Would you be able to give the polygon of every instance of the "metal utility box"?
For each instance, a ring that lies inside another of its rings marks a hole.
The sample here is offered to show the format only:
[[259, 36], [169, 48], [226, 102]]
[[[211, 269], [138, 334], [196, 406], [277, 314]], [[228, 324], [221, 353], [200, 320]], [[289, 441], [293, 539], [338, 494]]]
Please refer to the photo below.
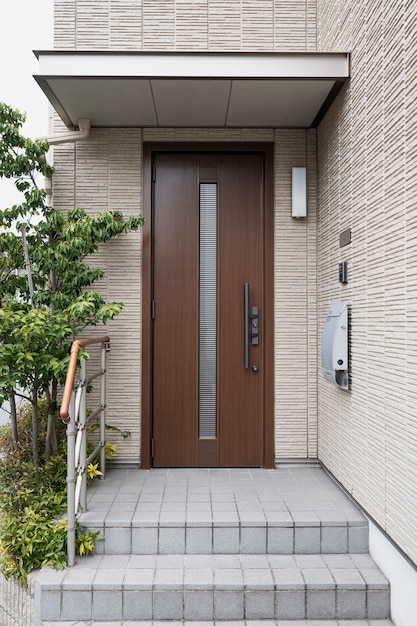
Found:
[[339, 386], [342, 389], [347, 390], [349, 387], [348, 362], [348, 302], [332, 302], [323, 331], [321, 349], [321, 361], [325, 378]]

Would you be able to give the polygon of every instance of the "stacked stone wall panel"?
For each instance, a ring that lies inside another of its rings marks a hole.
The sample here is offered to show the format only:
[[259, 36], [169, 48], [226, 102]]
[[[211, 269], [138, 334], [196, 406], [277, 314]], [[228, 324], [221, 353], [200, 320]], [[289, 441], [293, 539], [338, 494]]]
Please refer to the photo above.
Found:
[[[379, 0], [375, 2], [318, 0], [318, 49], [323, 51], [352, 49], [351, 83], [344, 88], [318, 129], [318, 212], [319, 322], [322, 328], [330, 301], [341, 299], [351, 301], [351, 390], [345, 394], [319, 377], [319, 456], [330, 470], [413, 560], [417, 561], [415, 522], [417, 514], [417, 424], [416, 419], [417, 393], [413, 379], [417, 357], [415, 314], [417, 309], [416, 266], [417, 178], [415, 172], [417, 123], [411, 97], [416, 87], [417, 37], [415, 27], [417, 12], [415, 2]], [[343, 287], [337, 283], [337, 265], [342, 259], [349, 262], [349, 284]], [[352, 244], [343, 249], [339, 249], [339, 232], [348, 227], [352, 228]]]

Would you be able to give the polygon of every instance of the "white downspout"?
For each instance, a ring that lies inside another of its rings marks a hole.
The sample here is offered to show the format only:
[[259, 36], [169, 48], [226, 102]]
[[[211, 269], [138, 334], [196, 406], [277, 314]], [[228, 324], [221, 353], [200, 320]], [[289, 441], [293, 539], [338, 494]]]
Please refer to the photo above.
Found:
[[[87, 118], [80, 118], [78, 121], [79, 131], [69, 131], [49, 136], [36, 138], [39, 141], [44, 141], [48, 142], [50, 146], [68, 143], [72, 143], [89, 138], [91, 127], [91, 121]], [[47, 201], [50, 205], [52, 194], [52, 178], [45, 178], [45, 189], [47, 193]]]
[[91, 121], [87, 118], [81, 118], [78, 120], [79, 130], [77, 131], [69, 131], [49, 136], [37, 138], [38, 141], [45, 141], [52, 145], [56, 145], [66, 143], [70, 143], [86, 139], [89, 137], [91, 126]]

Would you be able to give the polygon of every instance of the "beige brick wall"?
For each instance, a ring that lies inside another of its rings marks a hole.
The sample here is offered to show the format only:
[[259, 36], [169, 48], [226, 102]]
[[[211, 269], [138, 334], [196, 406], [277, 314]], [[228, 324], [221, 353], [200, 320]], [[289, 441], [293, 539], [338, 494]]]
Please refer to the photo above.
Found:
[[156, 50], [245, 50], [249, 51], [276, 50], [315, 50], [316, 42], [315, 0], [72, 0], [55, 0], [55, 48]]
[[[275, 130], [275, 141], [275, 379], [275, 447], [277, 460], [287, 458], [317, 458], [317, 331], [316, 302], [317, 284], [316, 261], [316, 241], [315, 162], [316, 158], [315, 131], [297, 130]], [[308, 218], [297, 219], [291, 218], [291, 168], [296, 166], [308, 167]]]
[[[85, 332], [89, 336], [98, 336], [109, 333], [111, 339], [111, 350], [108, 363], [107, 386], [107, 420], [110, 424], [131, 432], [131, 437], [124, 442], [119, 436], [110, 434], [109, 439], [118, 445], [119, 459], [138, 462], [140, 446], [141, 362], [141, 268], [142, 233], [140, 231], [121, 236], [105, 245], [91, 260], [90, 265], [99, 267], [105, 271], [106, 276], [99, 286], [107, 301], [124, 302], [123, 312], [105, 328], [92, 328]], [[92, 131], [90, 138], [73, 146], [64, 145], [54, 148], [53, 202], [55, 207], [64, 210], [77, 206], [93, 214], [108, 209], [121, 211], [126, 217], [138, 215], [142, 208], [142, 131], [138, 129], [101, 129]]]
[[[412, 1], [318, 0], [318, 50], [352, 50], [351, 79], [320, 126], [318, 133], [318, 228], [319, 322], [321, 331], [330, 302], [341, 298], [352, 302], [351, 363], [352, 388], [348, 393], [342, 392], [319, 376], [319, 457], [377, 521], [412, 558], [417, 562], [417, 388], [414, 381], [417, 361], [417, 237], [417, 184], [416, 167], [417, 126], [413, 98], [416, 88], [417, 30], [417, 5]], [[349, 261], [349, 285], [338, 284], [338, 262]], [[339, 233], [347, 227], [352, 228], [352, 244], [344, 248], [339, 248]]]

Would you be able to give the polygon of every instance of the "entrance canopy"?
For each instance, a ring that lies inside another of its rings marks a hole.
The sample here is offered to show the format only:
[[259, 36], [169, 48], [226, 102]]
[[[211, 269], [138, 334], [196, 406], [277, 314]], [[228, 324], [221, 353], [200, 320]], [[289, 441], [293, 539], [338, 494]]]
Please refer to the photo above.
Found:
[[93, 127], [295, 127], [305, 128], [317, 126], [342, 85], [349, 77], [349, 55], [345, 53], [219, 53], [84, 51], [35, 51], [39, 64], [39, 73], [34, 77], [68, 128], [77, 127], [79, 118], [89, 118]]

